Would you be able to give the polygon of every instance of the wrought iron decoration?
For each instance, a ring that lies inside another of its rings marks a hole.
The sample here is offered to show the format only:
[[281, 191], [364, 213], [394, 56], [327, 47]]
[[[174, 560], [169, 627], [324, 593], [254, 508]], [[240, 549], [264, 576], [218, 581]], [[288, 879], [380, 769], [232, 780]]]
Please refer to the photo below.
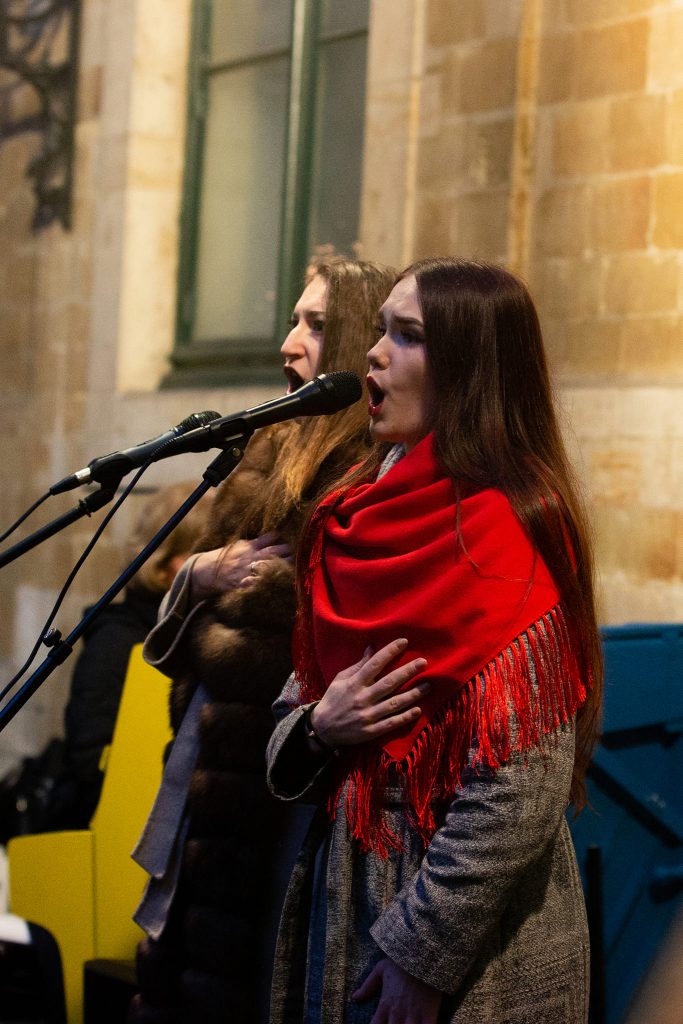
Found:
[[[0, 141], [25, 131], [38, 131], [42, 138], [41, 150], [30, 162], [26, 172], [32, 180], [36, 203], [33, 224], [35, 230], [58, 219], [67, 230], [70, 224], [77, 53], [80, 0], [0, 0], [0, 68], [12, 73], [0, 86]], [[36, 113], [12, 118], [8, 105], [12, 91], [20, 87], [25, 82], [35, 90], [39, 101]]]

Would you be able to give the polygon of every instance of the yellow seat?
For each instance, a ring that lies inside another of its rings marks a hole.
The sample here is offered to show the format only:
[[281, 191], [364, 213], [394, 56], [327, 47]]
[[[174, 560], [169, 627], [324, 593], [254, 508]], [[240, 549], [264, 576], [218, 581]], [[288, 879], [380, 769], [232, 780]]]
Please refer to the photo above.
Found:
[[95, 958], [133, 960], [137, 943], [143, 934], [130, 918], [138, 902], [147, 876], [129, 857], [150, 810], [160, 782], [163, 750], [171, 735], [168, 720], [169, 680], [142, 660], [140, 644], [131, 653], [99, 804], [88, 830], [19, 836], [8, 843], [10, 904], [11, 912], [48, 929], [55, 937], [62, 956], [68, 1024], [83, 1024], [83, 962]]

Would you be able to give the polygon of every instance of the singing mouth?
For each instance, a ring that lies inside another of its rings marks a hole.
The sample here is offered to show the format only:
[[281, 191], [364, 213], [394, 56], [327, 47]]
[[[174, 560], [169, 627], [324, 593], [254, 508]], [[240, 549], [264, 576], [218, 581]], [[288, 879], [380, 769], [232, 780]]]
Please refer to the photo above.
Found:
[[382, 405], [385, 396], [383, 391], [376, 383], [372, 377], [367, 377], [366, 381], [369, 395], [369, 412], [371, 416], [377, 415]]
[[298, 390], [305, 383], [301, 376], [290, 366], [284, 366], [283, 370], [288, 382], [287, 394], [292, 394]]

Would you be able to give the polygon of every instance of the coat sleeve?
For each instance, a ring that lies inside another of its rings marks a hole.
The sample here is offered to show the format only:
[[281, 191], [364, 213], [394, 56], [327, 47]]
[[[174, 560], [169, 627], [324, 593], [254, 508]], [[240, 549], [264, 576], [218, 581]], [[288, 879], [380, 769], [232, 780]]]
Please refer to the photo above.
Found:
[[289, 678], [280, 696], [273, 706], [273, 712], [277, 723], [268, 745], [266, 755], [268, 787], [273, 795], [282, 800], [290, 801], [305, 798], [309, 801], [315, 800], [316, 785], [324, 774], [326, 768], [334, 759], [334, 754], [314, 754], [309, 748], [304, 729], [304, 716], [309, 704], [301, 705], [298, 683], [293, 673]]
[[[205, 602], [200, 602], [192, 607], [190, 597], [190, 583], [192, 569], [198, 555], [192, 555], [185, 562], [177, 574], [170, 589], [164, 597], [160, 607], [157, 623], [146, 638], [143, 650], [143, 657], [149, 664], [170, 676], [174, 676], [181, 666], [178, 661], [181, 652], [183, 641], [188, 625]], [[184, 660], [181, 667], [186, 667]]]
[[570, 725], [558, 730], [545, 750], [528, 752], [525, 758], [516, 755], [496, 772], [466, 771], [460, 793], [451, 804], [412, 881], [399, 892], [371, 928], [372, 937], [387, 956], [411, 974], [445, 993], [456, 993], [480, 951], [497, 929], [518, 879], [542, 855], [560, 827], [568, 802], [574, 759], [574, 731]]

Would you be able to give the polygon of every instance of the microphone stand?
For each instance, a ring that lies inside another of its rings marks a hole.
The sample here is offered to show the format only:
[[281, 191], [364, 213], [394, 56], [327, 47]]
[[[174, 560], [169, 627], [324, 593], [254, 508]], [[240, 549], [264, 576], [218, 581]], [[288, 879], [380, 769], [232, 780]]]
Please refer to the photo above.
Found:
[[11, 546], [0, 554], [0, 569], [47, 539], [86, 515], [89, 516], [112, 500], [123, 475], [122, 473], [114, 483], [109, 482], [98, 490], [81, 499], [76, 507], [56, 518], [24, 539]]
[[76, 642], [100, 613], [126, 585], [144, 563], [176, 526], [198, 502], [211, 486], [216, 486], [229, 476], [242, 458], [246, 444], [253, 431], [248, 431], [225, 439], [225, 449], [216, 457], [203, 474], [203, 480], [186, 500], [120, 575], [99, 600], [80, 621], [67, 637], [63, 639], [59, 630], [51, 630], [42, 641], [50, 648], [48, 655], [17, 692], [0, 711], [0, 733], [39, 687], [70, 655]]

